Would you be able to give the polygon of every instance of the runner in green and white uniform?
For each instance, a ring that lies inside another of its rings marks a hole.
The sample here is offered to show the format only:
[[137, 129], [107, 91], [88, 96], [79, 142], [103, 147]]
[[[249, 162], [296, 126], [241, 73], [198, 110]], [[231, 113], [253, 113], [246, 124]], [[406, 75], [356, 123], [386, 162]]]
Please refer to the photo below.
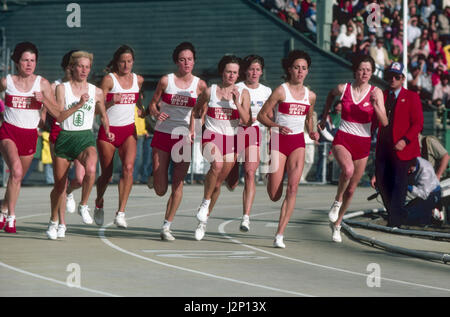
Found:
[[91, 225], [92, 221], [87, 204], [89, 196], [95, 181], [97, 158], [96, 144], [92, 129], [95, 113], [100, 114], [102, 123], [108, 138], [114, 141], [114, 136], [109, 130], [109, 123], [104, 104], [104, 98], [102, 90], [87, 82], [92, 63], [93, 55], [84, 51], [79, 51], [72, 54], [69, 64], [71, 69], [72, 79], [56, 87], [56, 98], [58, 103], [63, 111], [58, 120], [61, 124], [62, 129], [55, 143], [55, 151], [54, 172], [55, 184], [50, 196], [51, 202], [52, 214], [47, 235], [51, 239], [56, 239], [58, 210], [59, 204], [64, 197], [64, 190], [71, 161], [77, 159], [85, 167], [85, 175], [83, 180], [81, 201], [78, 207], [78, 212], [82, 217], [84, 223]]

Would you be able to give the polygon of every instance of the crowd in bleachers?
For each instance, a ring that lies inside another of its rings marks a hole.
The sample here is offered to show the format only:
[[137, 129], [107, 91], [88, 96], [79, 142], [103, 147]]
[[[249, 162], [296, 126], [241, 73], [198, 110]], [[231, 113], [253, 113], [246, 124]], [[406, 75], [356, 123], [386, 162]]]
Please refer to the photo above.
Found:
[[[450, 56], [450, 0], [409, 0], [407, 18], [408, 88], [417, 91], [429, 109], [450, 108], [449, 64]], [[333, 16], [331, 28], [331, 51], [343, 58], [350, 60], [355, 56], [362, 54], [371, 55], [376, 62], [377, 69], [376, 75], [382, 78], [385, 69], [394, 61], [401, 61], [403, 57], [403, 44], [404, 28], [403, 23], [402, 0], [333, 0]], [[315, 41], [316, 25], [316, 0], [256, 0], [262, 5], [286, 22]], [[377, 11], [370, 11], [373, 7]]]

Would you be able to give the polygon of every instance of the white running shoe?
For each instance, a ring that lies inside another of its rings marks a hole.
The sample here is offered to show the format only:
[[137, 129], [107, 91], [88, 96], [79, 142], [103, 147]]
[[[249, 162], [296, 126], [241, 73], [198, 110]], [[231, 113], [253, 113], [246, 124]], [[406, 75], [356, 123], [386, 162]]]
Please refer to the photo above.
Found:
[[95, 223], [99, 226], [102, 226], [104, 222], [104, 209], [102, 208], [97, 208], [97, 206], [94, 210], [94, 219]]
[[57, 228], [57, 237], [60, 238], [65, 238], [66, 226], [63, 224], [59, 224]]
[[52, 240], [56, 240], [57, 238], [57, 236], [58, 222], [56, 222], [50, 221], [48, 225], [48, 230], [46, 232], [48, 239]]
[[74, 213], [76, 210], [76, 204], [73, 193], [69, 193], [71, 194], [67, 194], [66, 201], [66, 211], [69, 213]]
[[208, 219], [209, 207], [209, 203], [207, 203], [201, 202], [203, 203], [199, 206], [197, 215], [196, 216], [197, 220], [200, 222], [204, 222], [206, 223]]
[[273, 246], [276, 248], [282, 248], [284, 249], [286, 247], [283, 241], [283, 236], [281, 236], [277, 235], [275, 238]]
[[339, 216], [339, 211], [342, 204], [342, 202], [334, 201], [334, 202], [330, 210], [328, 215], [329, 217], [330, 222], [335, 223], [337, 220]]
[[342, 242], [342, 238], [340, 233], [341, 227], [342, 226], [336, 226], [332, 223], [330, 223], [330, 227], [332, 231], [332, 240], [335, 242], [340, 243]]
[[118, 212], [115, 217], [114, 222], [115, 225], [120, 228], [127, 228], [127, 223], [125, 217], [125, 212]]
[[169, 228], [165, 227], [163, 227], [160, 233], [161, 240], [166, 241], [174, 241], [175, 239], [175, 238], [172, 234]]
[[243, 215], [242, 220], [240, 226], [240, 231], [244, 232], [248, 232], [250, 230], [249, 225], [250, 221], [249, 220], [249, 216], [247, 215]]
[[198, 241], [202, 240], [205, 234], [206, 230], [206, 222], [199, 222], [197, 229], [195, 231], [195, 239]]
[[78, 208], [78, 214], [81, 215], [82, 219], [82, 221], [86, 224], [91, 224], [93, 223], [93, 219], [91, 217], [89, 212], [90, 210], [88, 207], [88, 205], [79, 205]]

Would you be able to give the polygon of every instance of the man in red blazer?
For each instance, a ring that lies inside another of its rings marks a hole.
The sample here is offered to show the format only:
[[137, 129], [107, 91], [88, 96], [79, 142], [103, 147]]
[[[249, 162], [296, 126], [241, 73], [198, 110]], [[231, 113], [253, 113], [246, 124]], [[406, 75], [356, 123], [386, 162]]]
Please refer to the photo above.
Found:
[[385, 79], [389, 82], [390, 86], [384, 93], [385, 97], [385, 105], [389, 123], [386, 127], [379, 127], [376, 150], [376, 159], [375, 163], [376, 169], [375, 176], [372, 180], [372, 186], [377, 188], [382, 197], [383, 201], [388, 213], [388, 226], [394, 227], [398, 227], [403, 223], [407, 216], [406, 211], [404, 208], [407, 192], [408, 178], [408, 168], [412, 160], [420, 156], [420, 148], [418, 140], [418, 134], [422, 131], [423, 125], [423, 113], [421, 101], [419, 95], [412, 91], [403, 88], [405, 77], [403, 73], [403, 64], [394, 61], [386, 72]]

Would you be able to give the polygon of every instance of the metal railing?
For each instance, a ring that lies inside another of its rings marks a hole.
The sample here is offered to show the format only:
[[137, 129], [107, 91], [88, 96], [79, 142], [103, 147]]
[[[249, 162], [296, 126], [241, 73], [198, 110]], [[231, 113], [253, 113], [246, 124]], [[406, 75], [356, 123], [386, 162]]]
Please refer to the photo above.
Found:
[[[300, 184], [322, 185], [329, 184], [337, 184], [339, 179], [340, 171], [339, 166], [331, 153], [331, 143], [326, 142], [317, 144], [307, 144], [306, 149], [314, 153], [305, 159], [305, 171]], [[191, 164], [186, 177], [185, 181], [187, 185], [192, 184], [201, 183], [209, 169], [210, 165], [208, 161], [202, 156], [201, 149], [201, 139], [199, 136], [195, 141], [193, 147]], [[46, 185], [44, 168], [42, 162], [37, 160], [23, 183], [25, 185], [35, 186]], [[268, 170], [269, 159], [268, 156], [268, 143], [262, 142], [260, 147], [261, 153], [261, 162], [256, 174], [256, 180], [257, 184], [262, 185], [265, 181], [264, 177]], [[374, 170], [374, 153], [372, 150], [367, 164], [365, 174], [361, 180], [361, 185], [366, 186], [370, 186], [370, 178], [373, 174]], [[114, 161], [114, 166], [113, 183], [118, 182], [121, 172], [121, 167], [120, 160], [116, 157]], [[3, 173], [3, 186], [6, 186], [8, 174]], [[243, 167], [241, 164], [240, 179], [243, 183]], [[97, 175], [101, 171], [98, 164]], [[151, 162], [144, 162], [144, 164], [151, 164]], [[4, 167], [7, 165], [1, 160]], [[169, 181], [171, 173], [169, 170]]]

